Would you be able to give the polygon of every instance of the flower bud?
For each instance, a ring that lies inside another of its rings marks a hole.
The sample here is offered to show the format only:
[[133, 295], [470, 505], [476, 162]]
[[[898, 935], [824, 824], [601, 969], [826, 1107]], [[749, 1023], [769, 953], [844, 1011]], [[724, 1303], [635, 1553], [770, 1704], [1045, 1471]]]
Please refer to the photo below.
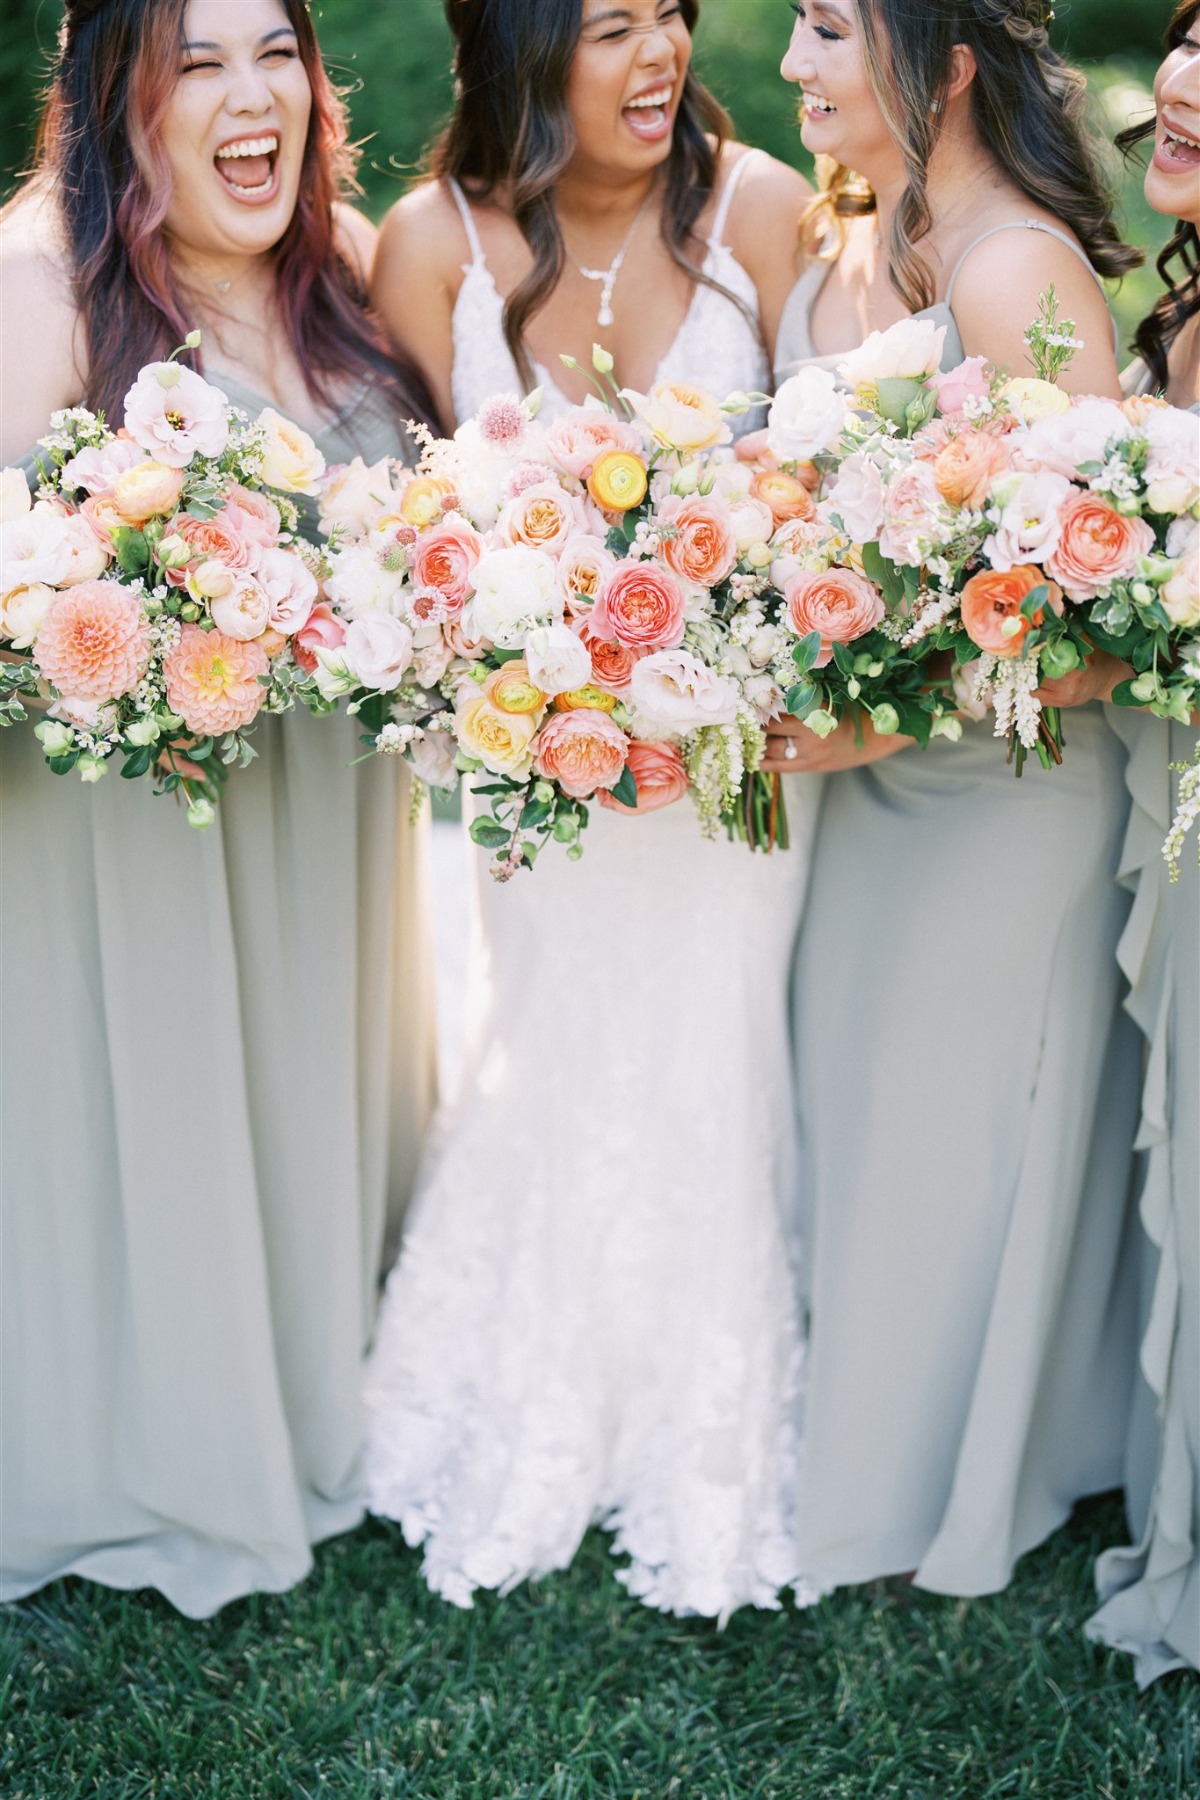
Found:
[[184, 341], [187, 348], [194, 350], [200, 347], [202, 340], [202, 333], [198, 330], [193, 330], [187, 334]]
[[849, 697], [853, 700], [858, 699], [862, 691], [861, 684], [855, 676], [851, 676], [847, 683], [847, 690]]
[[1075, 646], [1069, 639], [1045, 645], [1040, 652], [1040, 665], [1042, 672], [1047, 679], [1058, 679], [1068, 674], [1078, 667], [1080, 659]]
[[102, 757], [89, 753], [81, 755], [76, 765], [76, 769], [82, 781], [86, 783], [94, 783], [100, 780], [106, 772], [105, 761]]
[[156, 378], [159, 385], [164, 389], [171, 389], [180, 382], [182, 371], [176, 363], [168, 362], [160, 365], [156, 372]]
[[1141, 605], [1149, 604], [1153, 598], [1153, 591], [1147, 583], [1139, 581], [1134, 583], [1130, 589], [1131, 595], [1135, 602]]
[[194, 829], [202, 831], [208, 829], [214, 822], [216, 815], [215, 807], [207, 798], [199, 797], [189, 803], [187, 814], [187, 823]]
[[1131, 692], [1134, 698], [1140, 702], [1145, 703], [1151, 702], [1158, 697], [1159, 685], [1157, 677], [1150, 671], [1134, 679], [1131, 685]]
[[931, 729], [931, 737], [943, 737], [952, 743], [958, 743], [963, 737], [963, 725], [961, 719], [953, 714], [942, 714], [934, 719]]
[[565, 813], [559, 815], [555, 820], [553, 826], [553, 836], [556, 842], [563, 844], [571, 845], [577, 842], [579, 835], [579, 824], [575, 813]]
[[745, 559], [752, 568], [759, 569], [767, 567], [773, 561], [773, 552], [767, 544], [760, 542], [750, 546], [746, 553]]
[[128, 742], [140, 747], [148, 746], [158, 741], [161, 731], [157, 718], [151, 714], [146, 715], [129, 725], [124, 734]]
[[898, 713], [894, 706], [884, 702], [872, 711], [872, 724], [877, 735], [886, 736], [894, 735], [899, 730], [900, 722]]
[[56, 721], [44, 720], [34, 727], [35, 734], [41, 742], [44, 753], [48, 758], [56, 758], [67, 754], [74, 748], [74, 733], [69, 725]]
[[819, 739], [824, 739], [837, 729], [838, 722], [834, 714], [826, 710], [820, 709], [814, 711], [807, 715], [803, 722]]
[[614, 367], [614, 359], [611, 353], [604, 349], [600, 344], [596, 343], [593, 347], [592, 359], [593, 367], [598, 374], [605, 375], [611, 374]]
[[163, 568], [181, 567], [191, 560], [192, 552], [186, 540], [177, 533], [162, 537], [158, 545], [157, 558]]
[[879, 678], [884, 672], [885, 665], [879, 661], [869, 661], [865, 672], [870, 678], [875, 679]]
[[533, 796], [541, 804], [547, 805], [552, 804], [555, 798], [555, 789], [552, 783], [542, 780], [535, 783], [533, 790]]
[[1011, 616], [1003, 621], [1000, 627], [1000, 632], [1003, 637], [1011, 639], [1023, 634], [1028, 627], [1024, 618]]
[[184, 621], [195, 623], [201, 616], [202, 607], [196, 602], [189, 600], [180, 606], [180, 616]]

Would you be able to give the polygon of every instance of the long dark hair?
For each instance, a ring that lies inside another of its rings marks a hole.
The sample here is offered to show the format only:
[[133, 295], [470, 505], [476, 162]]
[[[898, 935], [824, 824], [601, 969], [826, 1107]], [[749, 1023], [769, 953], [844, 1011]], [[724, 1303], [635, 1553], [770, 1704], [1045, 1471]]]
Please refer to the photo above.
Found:
[[961, 44], [973, 51], [977, 72], [970, 89], [973, 121], [981, 140], [996, 161], [1029, 198], [1059, 218], [1076, 234], [1094, 269], [1104, 276], [1120, 276], [1143, 262], [1143, 253], [1123, 241], [1113, 219], [1113, 201], [1085, 121], [1085, 79], [1050, 48], [1047, 29], [1051, 11], [1044, 0], [901, 0], [856, 0], [872, 89], [903, 156], [908, 181], [890, 230], [889, 261], [892, 285], [914, 313], [931, 304], [936, 294], [932, 272], [915, 247], [931, 226], [925, 173], [942, 127], [954, 47]]
[[[1200, 235], [1194, 222], [1178, 219], [1175, 230], [1155, 262], [1166, 288], [1150, 313], [1140, 322], [1132, 344], [1147, 366], [1156, 389], [1165, 389], [1169, 378], [1168, 359], [1171, 346], [1187, 322], [1200, 312]], [[1200, 13], [1200, 0], [1183, 0], [1172, 16], [1164, 39], [1168, 55], [1183, 43]], [[1117, 135], [1116, 144], [1127, 155], [1156, 134], [1156, 114]], [[1179, 272], [1172, 274], [1172, 264], [1179, 263]]]
[[[61, 213], [84, 338], [88, 403], [117, 423], [125, 396], [141, 365], [171, 352], [195, 325], [162, 228], [170, 201], [171, 177], [161, 145], [161, 125], [177, 80], [186, 0], [67, 0], [53, 79], [39, 129], [35, 181], [50, 190]], [[311, 86], [313, 101], [295, 214], [273, 254], [278, 308], [311, 396], [321, 405], [333, 409], [339, 385], [368, 373], [401, 417], [433, 418], [433, 404], [415, 367], [390, 352], [368, 312], [362, 283], [338, 248], [333, 204], [354, 182], [345, 110], [323, 67], [306, 0], [281, 0]]]
[[[505, 335], [523, 380], [532, 385], [533, 369], [523, 333], [530, 319], [547, 300], [564, 272], [565, 250], [554, 202], [554, 187], [571, 159], [576, 141], [566, 101], [567, 80], [582, 28], [582, 0], [446, 0], [447, 15], [456, 43], [456, 103], [450, 123], [431, 153], [430, 170], [439, 179], [455, 178], [472, 198], [485, 202], [503, 189], [517, 224], [534, 255], [534, 268], [507, 300], [504, 318]], [[672, 258], [693, 280], [714, 286], [691, 253], [694, 226], [714, 192], [722, 149], [733, 129], [727, 114], [694, 74], [689, 71], [676, 121], [662, 205], [663, 237]], [[689, 33], [697, 22], [700, 0], [678, 0]]]

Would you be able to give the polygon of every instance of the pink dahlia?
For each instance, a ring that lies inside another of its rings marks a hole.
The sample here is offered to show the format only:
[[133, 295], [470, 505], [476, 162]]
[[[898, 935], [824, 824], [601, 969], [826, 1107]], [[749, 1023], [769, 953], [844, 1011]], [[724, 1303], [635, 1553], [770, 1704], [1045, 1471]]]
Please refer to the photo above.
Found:
[[48, 609], [34, 647], [33, 656], [43, 674], [60, 692], [87, 699], [110, 700], [130, 692], [136, 685], [149, 658], [149, 631], [133, 592], [116, 581], [95, 579], [79, 583], [58, 594]]
[[258, 679], [268, 671], [268, 658], [257, 641], [241, 641], [216, 630], [206, 632], [197, 625], [184, 624], [179, 642], [164, 659], [167, 699], [173, 711], [182, 716], [189, 730], [201, 736], [215, 736], [244, 727], [254, 719], [262, 704], [265, 692]]

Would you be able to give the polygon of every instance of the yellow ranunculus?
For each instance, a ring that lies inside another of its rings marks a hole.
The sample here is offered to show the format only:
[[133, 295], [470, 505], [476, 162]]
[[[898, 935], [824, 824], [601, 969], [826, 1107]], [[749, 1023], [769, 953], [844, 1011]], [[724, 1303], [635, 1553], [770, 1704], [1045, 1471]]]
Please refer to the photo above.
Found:
[[404, 488], [400, 501], [400, 515], [405, 523], [417, 529], [422, 529], [432, 524], [441, 515], [446, 498], [453, 492], [451, 483], [445, 477], [431, 476], [417, 476]]
[[609, 450], [597, 459], [588, 482], [588, 489], [593, 499], [604, 511], [625, 512], [640, 504], [647, 492], [648, 480], [646, 465], [636, 453], [620, 450]]
[[546, 704], [548, 697], [531, 679], [524, 658], [511, 660], [488, 676], [483, 687], [483, 696], [502, 713], [509, 715], [537, 714]]
[[587, 709], [602, 711], [611, 714], [617, 705], [617, 698], [595, 686], [589, 684], [573, 691], [561, 693], [556, 697], [555, 706], [558, 711], [569, 711]]

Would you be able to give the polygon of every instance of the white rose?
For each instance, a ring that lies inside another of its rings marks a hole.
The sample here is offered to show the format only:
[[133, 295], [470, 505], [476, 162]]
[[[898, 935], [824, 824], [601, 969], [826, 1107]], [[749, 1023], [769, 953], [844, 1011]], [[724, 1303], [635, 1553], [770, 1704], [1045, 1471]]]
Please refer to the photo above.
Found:
[[861, 346], [838, 365], [838, 374], [852, 388], [856, 389], [887, 379], [906, 378], [920, 381], [940, 368], [947, 327], [934, 325], [930, 320], [909, 318], [899, 321], [885, 331], [872, 332]]
[[8, 467], [0, 470], [0, 524], [28, 514], [31, 507], [31, 493], [24, 471], [19, 468]]
[[1071, 405], [1069, 409], [1036, 420], [1027, 430], [1019, 447], [1019, 459], [1033, 467], [1040, 465], [1070, 479], [1083, 464], [1103, 462], [1107, 446], [1115, 440], [1122, 441], [1130, 436], [1132, 427], [1117, 403], [1104, 398], [1084, 397]]
[[535, 628], [527, 634], [524, 647], [525, 661], [533, 684], [550, 696], [572, 691], [589, 683], [592, 672], [591, 654], [576, 633], [563, 623]]
[[266, 592], [253, 577], [239, 572], [227, 591], [213, 598], [210, 603], [210, 612], [217, 629], [229, 637], [242, 641], [251, 641], [258, 638], [268, 626], [270, 618], [270, 601]]
[[831, 448], [837, 443], [850, 408], [832, 372], [810, 365], [782, 384], [771, 407], [768, 422], [768, 443], [773, 454], [782, 462], [803, 461]]
[[339, 553], [334, 560], [333, 571], [327, 583], [328, 596], [345, 618], [352, 619], [377, 611], [390, 613], [398, 607], [404, 580], [404, 570], [393, 571], [384, 568], [375, 552], [363, 546], [356, 546]]
[[746, 493], [729, 501], [729, 522], [739, 557], [744, 556], [753, 546], [769, 542], [774, 530], [774, 518], [766, 503]]
[[390, 464], [386, 458], [369, 467], [357, 456], [350, 463], [330, 470], [323, 486], [320, 501], [320, 531], [328, 536], [337, 526], [353, 538], [361, 536], [377, 521], [394, 507], [396, 498], [391, 479]]
[[657, 651], [635, 663], [630, 682], [629, 702], [640, 720], [654, 731], [684, 734], [707, 725], [732, 724], [736, 716], [738, 696], [734, 682], [718, 675], [685, 649]]
[[27, 586], [14, 588], [0, 597], [0, 636], [8, 640], [15, 650], [29, 649], [34, 642], [49, 607], [55, 597], [55, 590], [42, 583], [33, 583]]
[[262, 480], [268, 486], [285, 492], [315, 495], [325, 468], [324, 457], [311, 437], [300, 427], [271, 408], [266, 408], [259, 415], [257, 425], [266, 432], [266, 451], [261, 473]]
[[410, 755], [415, 772], [427, 785], [447, 789], [456, 788], [459, 777], [455, 760], [457, 747], [452, 734], [444, 731], [424, 731], [412, 744]]
[[348, 625], [342, 651], [346, 662], [356, 673], [362, 686], [375, 691], [388, 692], [396, 689], [412, 662], [413, 638], [410, 628], [389, 614], [376, 611], [354, 620]]
[[469, 636], [487, 639], [501, 648], [518, 646], [526, 631], [550, 621], [564, 604], [558, 588], [556, 563], [545, 553], [520, 545], [484, 552], [473, 572], [474, 594], [463, 613], [463, 627]]
[[62, 578], [62, 584], [67, 586], [99, 578], [109, 565], [109, 553], [82, 515], [73, 515], [64, 520], [70, 553], [69, 564]]

